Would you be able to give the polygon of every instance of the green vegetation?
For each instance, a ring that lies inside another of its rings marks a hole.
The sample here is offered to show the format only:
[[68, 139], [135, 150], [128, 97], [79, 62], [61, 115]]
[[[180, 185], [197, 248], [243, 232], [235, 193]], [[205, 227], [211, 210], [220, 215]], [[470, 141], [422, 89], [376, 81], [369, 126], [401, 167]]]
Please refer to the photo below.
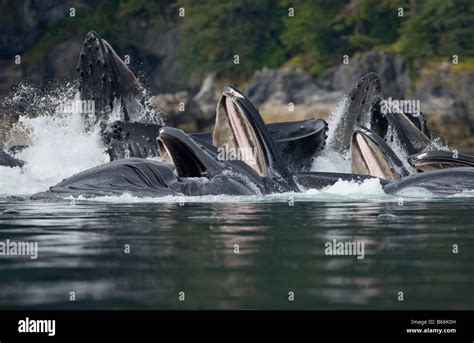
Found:
[[[315, 76], [330, 66], [341, 62], [343, 55], [373, 49], [394, 51], [400, 53], [413, 62], [419, 62], [432, 57], [447, 57], [457, 54], [465, 57], [474, 55], [474, 2], [470, 0], [330, 0], [305, 1], [301, 0], [260, 1], [236, 0], [229, 4], [216, 0], [199, 1], [181, 0], [177, 4], [186, 8], [186, 16], [180, 28], [184, 42], [183, 57], [186, 64], [197, 70], [212, 70], [243, 77], [262, 67], [273, 67], [296, 60]], [[234, 65], [231, 57], [238, 53], [241, 62], [239, 66]], [[289, 15], [292, 8], [294, 16]]]
[[[261, 0], [235, 0], [231, 1], [213, 0], [167, 0], [163, 1], [139, 0], [87, 0], [89, 7], [76, 9], [76, 18], [66, 17], [52, 27], [46, 28], [38, 41], [28, 52], [33, 60], [41, 60], [54, 45], [72, 36], [83, 35], [91, 29], [96, 29], [113, 44], [119, 41], [133, 40], [143, 33], [140, 27], [143, 22], [161, 32], [178, 25], [180, 36], [180, 59], [190, 72], [199, 73], [214, 71], [230, 76], [244, 79], [256, 70], [266, 67], [271, 68], [293, 63], [301, 64], [308, 71], [314, 75], [320, 74], [330, 66], [341, 62], [343, 55], [374, 49], [399, 53], [408, 58], [413, 67], [432, 58], [449, 58], [455, 54], [466, 60], [474, 56], [474, 1], [470, 0]], [[0, 16], [0, 28], [12, 21], [3, 12]], [[181, 6], [185, 11], [184, 18], [178, 15]], [[234, 63], [234, 55], [239, 55], [239, 64]]]
[[53, 46], [68, 38], [76, 35], [83, 36], [90, 30], [96, 30], [113, 44], [119, 41], [123, 41], [123, 36], [133, 40], [133, 34], [140, 34], [143, 32], [129, 32], [129, 26], [121, 24], [133, 19], [146, 21], [148, 25], [160, 32], [166, 30], [169, 24], [169, 20], [166, 16], [169, 12], [173, 1], [163, 1], [158, 4], [153, 1], [147, 0], [86, 0], [90, 5], [88, 9], [80, 8], [76, 8], [75, 17], [67, 17], [68, 13], [65, 13], [65, 18], [60, 21], [52, 28], [45, 30], [43, 34], [38, 41], [28, 52], [32, 60], [41, 60]]
[[[215, 70], [237, 75], [242, 71], [247, 72], [258, 69], [265, 65], [271, 67], [275, 67], [282, 64], [285, 60], [285, 51], [280, 40], [276, 39], [283, 30], [283, 22], [279, 19], [284, 16], [283, 8], [272, 5], [273, 0], [244, 0], [228, 2], [217, 0], [211, 0], [198, 2], [190, 0], [184, 0], [177, 3], [180, 8], [185, 8], [185, 17], [181, 18], [182, 56], [186, 65], [198, 71]], [[234, 58], [238, 54], [239, 64], [234, 64]]]
[[411, 15], [409, 19], [402, 27], [400, 31], [401, 53], [407, 57], [418, 58], [427, 58], [437, 56], [451, 56], [455, 54], [459, 56], [474, 56], [474, 2], [471, 0], [432, 0], [419, 3], [416, 2], [411, 10]]

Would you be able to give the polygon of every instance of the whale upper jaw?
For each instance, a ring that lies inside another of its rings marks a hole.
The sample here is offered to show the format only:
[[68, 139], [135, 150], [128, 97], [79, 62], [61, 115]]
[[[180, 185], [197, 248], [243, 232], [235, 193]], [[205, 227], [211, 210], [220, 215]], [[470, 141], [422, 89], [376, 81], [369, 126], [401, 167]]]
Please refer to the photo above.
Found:
[[76, 69], [79, 74], [79, 90], [81, 101], [93, 101], [95, 110], [93, 114], [87, 113], [86, 118], [89, 126], [106, 121], [112, 112], [119, 111], [121, 119], [127, 121], [136, 119], [143, 115], [144, 109], [142, 94], [142, 87], [137, 79], [107, 41], [103, 40], [96, 32], [90, 31], [86, 36], [84, 40]]
[[353, 131], [357, 125], [368, 125], [372, 119], [372, 108], [381, 98], [382, 90], [380, 81], [376, 73], [371, 72], [363, 76], [354, 86], [348, 94], [346, 98], [346, 103], [340, 120], [334, 130], [333, 140], [329, 144], [330, 148], [339, 153], [343, 154], [347, 152], [350, 147]]

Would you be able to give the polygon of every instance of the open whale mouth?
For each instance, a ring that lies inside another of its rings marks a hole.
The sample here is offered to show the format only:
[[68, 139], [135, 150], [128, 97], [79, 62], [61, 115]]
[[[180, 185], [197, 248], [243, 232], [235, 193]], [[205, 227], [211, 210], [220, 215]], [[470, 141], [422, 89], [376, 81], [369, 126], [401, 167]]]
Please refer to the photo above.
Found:
[[352, 139], [352, 172], [357, 174], [370, 175], [389, 180], [396, 180], [402, 177], [409, 175], [408, 171], [403, 166], [403, 164], [382, 138], [377, 135], [365, 127], [360, 126], [355, 129]]
[[217, 106], [216, 121], [212, 136], [212, 144], [216, 147], [218, 151], [229, 150], [237, 155], [238, 159], [260, 176], [268, 178], [281, 189], [294, 190], [298, 189], [294, 176], [284, 163], [276, 144], [257, 109], [253, 105], [239, 90], [227, 84], [224, 89], [223, 94]]
[[409, 161], [411, 165], [415, 167], [418, 172], [426, 172], [434, 170], [443, 169], [463, 167], [474, 167], [474, 157], [466, 154], [455, 153], [450, 151], [437, 150], [439, 151], [429, 151], [410, 156]]
[[217, 107], [216, 124], [213, 133], [213, 144], [219, 149], [224, 149], [231, 153], [249, 166], [261, 176], [268, 176], [268, 171], [264, 148], [258, 138], [257, 133], [249, 120], [249, 118], [241, 104], [236, 100], [242, 95], [231, 87], [226, 87]]
[[181, 130], [168, 127], [164, 127], [159, 130], [159, 135], [157, 139], [158, 148], [162, 161], [173, 164], [176, 170], [176, 174], [180, 177], [204, 177], [208, 176], [209, 172], [221, 167], [218, 162], [207, 153], [205, 149]]

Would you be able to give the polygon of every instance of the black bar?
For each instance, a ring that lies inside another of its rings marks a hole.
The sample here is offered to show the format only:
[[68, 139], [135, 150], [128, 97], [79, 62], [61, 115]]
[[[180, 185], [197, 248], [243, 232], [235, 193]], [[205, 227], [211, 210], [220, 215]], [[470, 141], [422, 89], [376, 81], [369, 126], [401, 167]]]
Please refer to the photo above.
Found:
[[[305, 334], [312, 341], [324, 341], [346, 339], [358, 341], [365, 339], [375, 339], [380, 341], [415, 342], [425, 341], [432, 342], [474, 342], [474, 311], [221, 311], [176, 311], [0, 311], [0, 342], [4, 343], [21, 341], [34, 342], [42, 341], [47, 342], [80, 341], [92, 341], [99, 338], [121, 341], [128, 337], [137, 341], [139, 337], [149, 336], [151, 341], [170, 341], [188, 334], [193, 340], [202, 334], [211, 333], [215, 337], [220, 332], [225, 332], [241, 341], [248, 340], [256, 329], [264, 332], [265, 336], [279, 338], [282, 333], [298, 336]], [[18, 333], [20, 320], [55, 320], [55, 336], [49, 336], [47, 332], [39, 333]], [[429, 332], [433, 329], [450, 330], [455, 328], [456, 332]], [[407, 330], [420, 329], [427, 332], [407, 332]]]

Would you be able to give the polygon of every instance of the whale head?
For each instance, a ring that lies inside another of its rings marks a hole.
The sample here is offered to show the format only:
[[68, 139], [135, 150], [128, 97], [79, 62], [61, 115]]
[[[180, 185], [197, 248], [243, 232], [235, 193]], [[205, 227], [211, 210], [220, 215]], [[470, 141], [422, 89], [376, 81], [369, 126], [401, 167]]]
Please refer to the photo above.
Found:
[[246, 156], [243, 161], [259, 175], [275, 181], [277, 183], [289, 189], [296, 189], [297, 187], [294, 176], [285, 165], [278, 149], [259, 112], [245, 95], [233, 86], [227, 85], [224, 89], [222, 96], [217, 105], [216, 117], [216, 121], [213, 132], [213, 145], [219, 149], [231, 149], [238, 154]]
[[106, 121], [113, 111], [120, 113], [120, 119], [126, 121], [133, 120], [143, 115], [144, 109], [142, 95], [142, 88], [138, 80], [108, 42], [103, 39], [94, 31], [90, 31], [85, 37], [76, 69], [79, 74], [79, 93], [82, 101], [94, 101], [95, 114], [88, 114], [86, 119], [89, 126]]
[[352, 164], [352, 172], [357, 174], [370, 175], [388, 180], [396, 180], [409, 175], [402, 162], [384, 140], [372, 131], [362, 126], [358, 126], [354, 131], [351, 144]]

